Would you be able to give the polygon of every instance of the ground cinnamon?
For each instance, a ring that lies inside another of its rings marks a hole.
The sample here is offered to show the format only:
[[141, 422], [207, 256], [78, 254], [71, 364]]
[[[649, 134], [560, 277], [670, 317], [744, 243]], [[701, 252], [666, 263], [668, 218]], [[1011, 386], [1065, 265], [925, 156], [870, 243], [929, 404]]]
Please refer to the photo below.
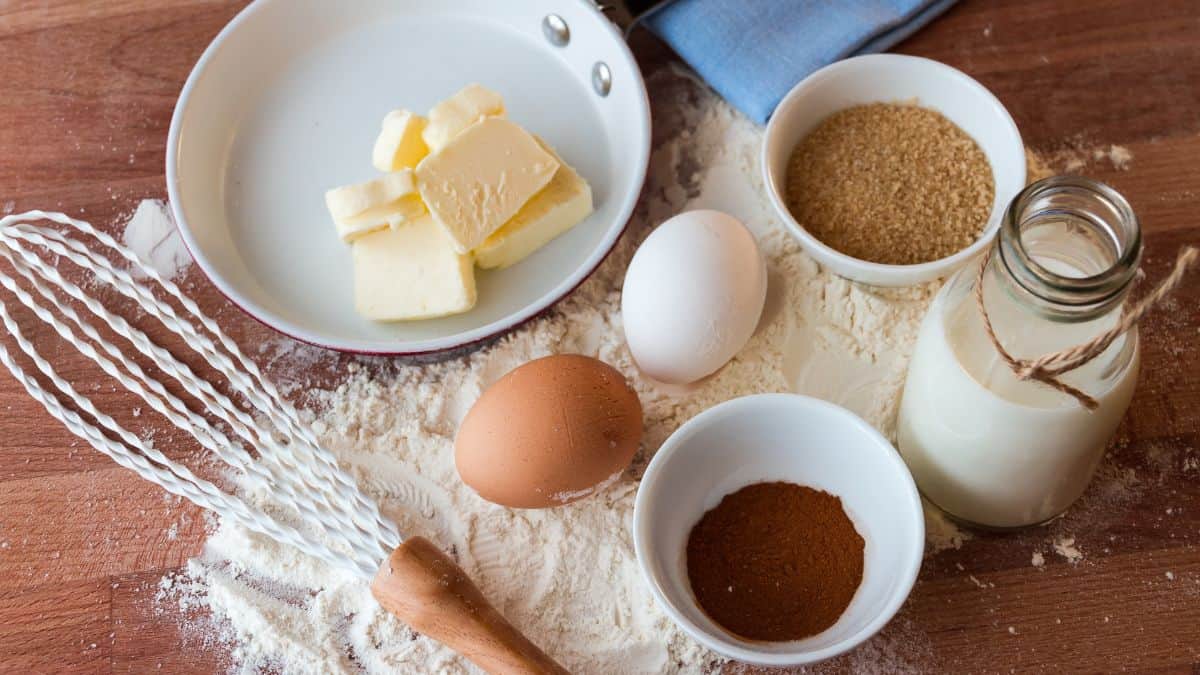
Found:
[[789, 641], [814, 635], [832, 626], [848, 606], [863, 578], [864, 542], [835, 495], [783, 481], [749, 485], [725, 497], [692, 528], [687, 545], [687, 568], [692, 590], [702, 609], [719, 625], [741, 638], [765, 641]]

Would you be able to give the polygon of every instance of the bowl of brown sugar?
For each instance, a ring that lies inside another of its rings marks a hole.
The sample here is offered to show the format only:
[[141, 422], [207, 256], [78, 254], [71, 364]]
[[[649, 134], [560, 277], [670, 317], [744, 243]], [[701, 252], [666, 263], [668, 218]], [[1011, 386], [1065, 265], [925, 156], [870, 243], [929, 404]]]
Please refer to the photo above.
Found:
[[780, 103], [767, 126], [761, 162], [769, 197], [784, 224], [817, 261], [839, 275], [876, 286], [905, 286], [946, 276], [983, 250], [996, 235], [1005, 207], [1027, 182], [1024, 146], [1017, 127], [1003, 105], [981, 84], [950, 66], [924, 58], [891, 54], [879, 54], [846, 59], [821, 69], [798, 84]]
[[765, 394], [736, 399], [711, 408], [686, 423], [661, 446], [644, 473], [635, 504], [633, 534], [639, 566], [659, 606], [694, 639], [726, 657], [757, 665], [791, 666], [815, 663], [848, 651], [871, 637], [890, 620], [906, 600], [920, 568], [924, 549], [924, 520], [919, 496], [908, 470], [890, 443], [868, 424], [842, 407], [813, 398], [789, 394]]

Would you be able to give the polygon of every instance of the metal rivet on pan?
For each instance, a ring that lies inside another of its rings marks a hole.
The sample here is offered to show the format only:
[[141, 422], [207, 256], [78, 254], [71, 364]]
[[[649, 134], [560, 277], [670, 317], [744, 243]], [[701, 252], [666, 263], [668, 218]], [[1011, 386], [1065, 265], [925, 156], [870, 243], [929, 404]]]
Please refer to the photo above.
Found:
[[609, 66], [603, 62], [597, 62], [594, 67], [592, 73], [592, 82], [594, 89], [601, 97], [605, 97], [610, 93], [612, 86], [612, 75]]
[[547, 40], [552, 44], [559, 47], [564, 47], [570, 42], [570, 30], [568, 25], [562, 17], [556, 14], [549, 14], [543, 19], [542, 26], [543, 32]]

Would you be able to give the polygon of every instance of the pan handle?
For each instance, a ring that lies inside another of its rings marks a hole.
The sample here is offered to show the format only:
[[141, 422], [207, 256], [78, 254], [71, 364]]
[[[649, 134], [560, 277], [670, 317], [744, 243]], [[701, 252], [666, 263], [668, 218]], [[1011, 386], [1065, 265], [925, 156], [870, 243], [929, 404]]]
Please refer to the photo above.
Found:
[[632, 32], [639, 26], [642, 20], [671, 2], [673, 0], [592, 0], [596, 7], [621, 29], [627, 41]]
[[[641, 23], [643, 19], [669, 4], [673, 0], [591, 0], [591, 4], [599, 12], [613, 22], [622, 33], [627, 42], [630, 35]], [[555, 12], [542, 17], [541, 28], [544, 37], [550, 44], [561, 48], [569, 45], [572, 37], [570, 26], [564, 18]], [[591, 76], [593, 90], [600, 97], [607, 97], [612, 90], [613, 76], [610, 66], [603, 61], [596, 61], [593, 66]]]

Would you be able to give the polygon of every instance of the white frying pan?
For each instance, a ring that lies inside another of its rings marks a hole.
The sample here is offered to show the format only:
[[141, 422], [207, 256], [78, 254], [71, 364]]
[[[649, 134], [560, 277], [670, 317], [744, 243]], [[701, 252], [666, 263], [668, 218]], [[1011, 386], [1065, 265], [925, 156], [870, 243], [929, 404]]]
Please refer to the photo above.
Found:
[[[649, 106], [643, 80], [619, 30], [590, 2], [583, 0], [256, 0], [237, 16], [207, 48], [184, 87], [170, 129], [166, 168], [170, 201], [183, 238], [202, 270], [227, 297], [263, 323], [300, 340], [337, 350], [381, 354], [412, 354], [451, 350], [501, 334], [553, 305], [589, 276], [614, 246], [633, 209], [646, 173], [650, 144]], [[502, 93], [511, 118], [544, 138], [593, 185], [596, 210], [591, 217], [537, 253], [507, 270], [478, 274], [479, 303], [470, 313], [438, 320], [382, 324], [361, 319], [354, 310], [350, 249], [337, 238], [322, 199], [327, 188], [375, 177], [369, 154], [382, 117], [395, 107], [423, 111], [473, 81]]]

